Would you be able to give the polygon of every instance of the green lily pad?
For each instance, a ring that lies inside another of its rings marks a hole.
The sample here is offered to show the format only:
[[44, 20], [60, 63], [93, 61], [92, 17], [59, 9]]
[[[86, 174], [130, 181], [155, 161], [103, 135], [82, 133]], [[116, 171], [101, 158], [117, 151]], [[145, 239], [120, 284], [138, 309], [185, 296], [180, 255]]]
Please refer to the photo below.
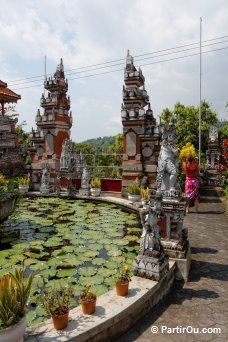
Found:
[[102, 265], [106, 263], [107, 261], [107, 260], [103, 258], [98, 258], [98, 257], [92, 260], [92, 262], [93, 265]]
[[59, 269], [57, 272], [56, 276], [59, 278], [70, 277], [74, 276], [77, 272], [77, 270], [75, 269]]
[[84, 268], [80, 268], [78, 272], [80, 274], [78, 275], [85, 276], [92, 276], [96, 274], [97, 270], [95, 267], [82, 267]]

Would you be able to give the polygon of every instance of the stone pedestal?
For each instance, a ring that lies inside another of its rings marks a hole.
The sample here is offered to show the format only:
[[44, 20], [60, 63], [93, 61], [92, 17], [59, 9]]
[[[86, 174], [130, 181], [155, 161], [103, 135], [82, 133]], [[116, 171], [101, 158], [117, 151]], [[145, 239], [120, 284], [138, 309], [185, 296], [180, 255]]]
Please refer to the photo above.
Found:
[[79, 191], [79, 195], [82, 196], [89, 196], [90, 195], [90, 191], [89, 188], [80, 188]]
[[134, 260], [134, 275], [145, 278], [158, 281], [168, 272], [169, 268], [168, 258], [164, 255], [160, 256], [159, 258], [147, 256], [148, 255], [139, 254]]
[[[176, 263], [177, 267], [175, 275], [175, 278], [178, 280], [183, 280], [186, 282], [188, 281], [188, 277], [190, 269], [191, 263], [191, 248], [188, 242], [184, 250], [184, 256], [182, 257], [181, 258], [179, 254], [177, 257], [170, 257], [169, 260], [177, 262]], [[169, 256], [169, 253], [168, 254]]]

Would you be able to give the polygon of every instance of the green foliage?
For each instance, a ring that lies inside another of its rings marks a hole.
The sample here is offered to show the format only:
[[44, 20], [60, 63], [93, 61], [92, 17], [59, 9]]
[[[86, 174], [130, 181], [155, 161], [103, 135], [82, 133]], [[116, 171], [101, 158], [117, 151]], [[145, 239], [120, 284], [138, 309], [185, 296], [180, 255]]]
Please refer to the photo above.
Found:
[[150, 193], [150, 189], [147, 187], [146, 189], [142, 187], [140, 187], [140, 193], [141, 197], [144, 201], [148, 201]]
[[63, 315], [69, 312], [70, 308], [71, 298], [75, 297], [74, 296], [74, 292], [72, 287], [59, 287], [61, 288], [57, 290], [55, 289], [45, 289], [42, 297], [41, 298], [41, 302], [46, 312], [51, 315]]
[[82, 143], [90, 146], [98, 152], [100, 153], [102, 152], [106, 152], [108, 148], [114, 145], [115, 143], [115, 138], [114, 136], [111, 136], [107, 137], [99, 137], [94, 139], [90, 139], [83, 142]]
[[140, 190], [138, 178], [136, 178], [134, 182], [130, 184], [127, 188], [127, 192], [131, 195], [140, 195]]
[[128, 265], [125, 265], [121, 264], [117, 270], [116, 274], [115, 275], [115, 279], [116, 283], [125, 283], [129, 281], [131, 281], [130, 271]]
[[[192, 106], [185, 106], [178, 102], [175, 105], [173, 111], [169, 110], [168, 108], [164, 109], [161, 116], [164, 123], [167, 124], [173, 118], [176, 126], [176, 130], [178, 137], [178, 147], [181, 148], [189, 142], [194, 145], [197, 150], [199, 147], [199, 143], [198, 139], [199, 133], [199, 108]], [[202, 101], [201, 106], [201, 132], [202, 152], [206, 151], [208, 146], [209, 126], [212, 125], [216, 125], [218, 120], [217, 117], [217, 113], [212, 111], [209, 104], [205, 101]]]
[[90, 183], [92, 189], [93, 188], [100, 188], [101, 186], [101, 180], [98, 178], [94, 178], [96, 179], [92, 179]]
[[224, 140], [228, 139], [228, 124], [227, 122], [222, 125], [220, 125], [220, 128], [218, 130], [218, 138], [220, 150], [222, 150], [222, 145]]
[[17, 323], [25, 314], [25, 307], [27, 303], [29, 296], [34, 276], [30, 274], [26, 281], [25, 278], [25, 268], [20, 268], [15, 270], [15, 272], [4, 275], [0, 278], [0, 327], [5, 328], [9, 326]]
[[83, 143], [74, 143], [76, 148], [77, 153], [90, 154], [94, 154], [96, 151], [93, 145], [91, 145], [85, 142], [81, 142]]
[[22, 127], [22, 125], [20, 125], [16, 127], [16, 133], [18, 134], [19, 144], [19, 145], [22, 150], [23, 155], [26, 161], [28, 160], [28, 148], [30, 141], [29, 137], [29, 133], [25, 132]]
[[19, 178], [18, 183], [19, 181], [19, 185], [25, 186], [23, 185], [29, 185], [29, 179], [27, 178]]
[[88, 302], [96, 300], [96, 296], [97, 297], [95, 293], [91, 291], [91, 286], [92, 285], [89, 284], [85, 285], [84, 290], [80, 295], [80, 299], [83, 301]]

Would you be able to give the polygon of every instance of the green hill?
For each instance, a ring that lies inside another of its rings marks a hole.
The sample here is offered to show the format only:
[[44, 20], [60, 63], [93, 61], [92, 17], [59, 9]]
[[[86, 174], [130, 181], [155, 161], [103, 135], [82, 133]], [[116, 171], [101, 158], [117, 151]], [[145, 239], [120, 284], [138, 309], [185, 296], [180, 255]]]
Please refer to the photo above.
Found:
[[115, 140], [115, 136], [107, 136], [105, 137], [100, 137], [92, 139], [89, 139], [82, 142], [79, 144], [86, 144], [90, 145], [94, 148], [99, 150], [104, 151], [109, 147], [114, 145]]

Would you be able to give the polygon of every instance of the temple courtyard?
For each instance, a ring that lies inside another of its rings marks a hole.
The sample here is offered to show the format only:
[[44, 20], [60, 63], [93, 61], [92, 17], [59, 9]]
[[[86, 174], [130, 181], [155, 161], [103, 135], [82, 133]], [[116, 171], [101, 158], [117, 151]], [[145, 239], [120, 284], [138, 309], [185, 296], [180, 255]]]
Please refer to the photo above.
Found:
[[[191, 247], [191, 268], [188, 282], [183, 284], [175, 282], [169, 294], [125, 335], [118, 339], [118, 342], [131, 342], [135, 341], [144, 342], [157, 341], [161, 342], [166, 341], [181, 341], [185, 340], [189, 342], [194, 341], [227, 341], [228, 335], [228, 279], [227, 250], [228, 228], [227, 211], [225, 214], [225, 208], [224, 203], [210, 202], [212, 203], [200, 203], [199, 208], [199, 212], [195, 214], [194, 209], [185, 217], [184, 224], [188, 228]], [[168, 330], [161, 332], [164, 326], [168, 328], [180, 327], [178, 331], [185, 327], [190, 327], [189, 332], [193, 329], [212, 328], [221, 328], [221, 333], [198, 333], [167, 333]], [[158, 328], [158, 332], [151, 333], [151, 328], [155, 326]]]

